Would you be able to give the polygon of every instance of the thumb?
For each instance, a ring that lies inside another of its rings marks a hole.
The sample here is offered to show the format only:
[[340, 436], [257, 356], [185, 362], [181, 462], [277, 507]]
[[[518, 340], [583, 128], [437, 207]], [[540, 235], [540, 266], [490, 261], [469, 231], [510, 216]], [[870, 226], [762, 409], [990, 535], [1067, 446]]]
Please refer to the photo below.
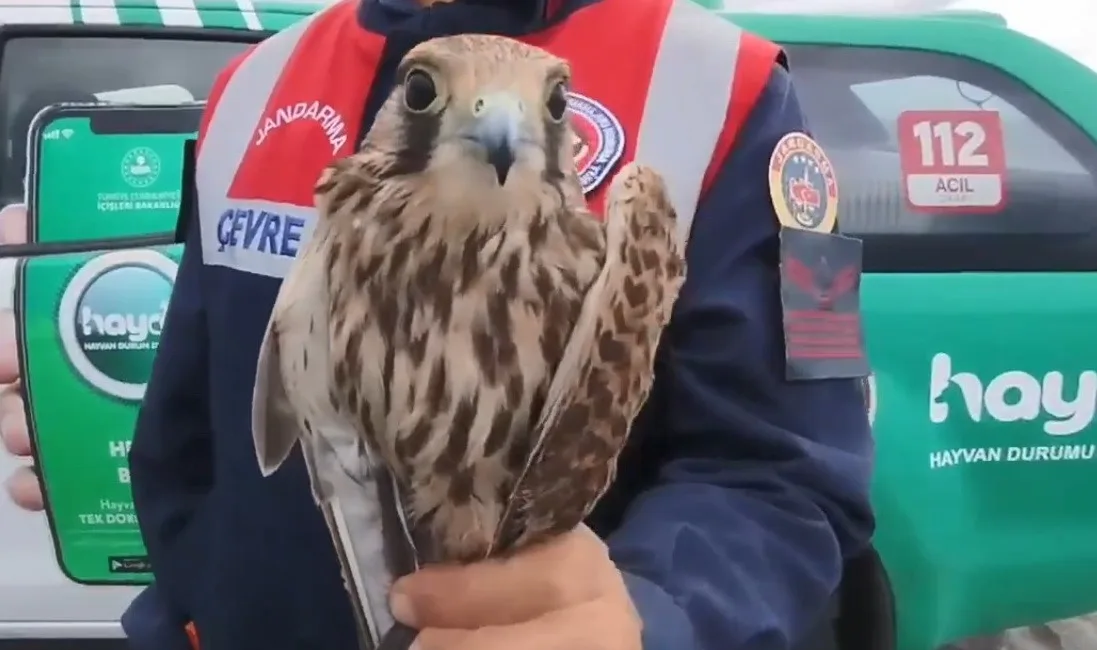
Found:
[[[486, 626], [513, 624], [527, 619], [538, 612], [533, 603], [544, 598], [539, 594], [536, 598], [531, 594], [538, 589], [529, 576], [522, 576], [521, 566], [507, 560], [486, 560], [475, 564], [429, 566], [399, 580], [393, 585], [391, 600], [392, 613], [397, 620], [419, 629], [430, 627], [458, 629], [474, 629]], [[515, 588], [516, 583], [524, 583], [525, 591]]]
[[0, 384], [11, 384], [18, 380], [20, 375], [18, 341], [17, 343], [15, 316], [13, 311], [9, 309], [0, 310]]
[[420, 629], [431, 627], [440, 628], [475, 629], [483, 627], [512, 625], [533, 619], [549, 611], [560, 609], [595, 598], [607, 568], [616, 573], [600, 541], [588, 531], [578, 530], [548, 542], [524, 549], [515, 555], [464, 565], [431, 565], [399, 580], [394, 584], [390, 604], [395, 618], [408, 625]]
[[24, 204], [15, 203], [0, 208], [0, 245], [10, 245], [23, 244], [27, 242], [27, 216]]

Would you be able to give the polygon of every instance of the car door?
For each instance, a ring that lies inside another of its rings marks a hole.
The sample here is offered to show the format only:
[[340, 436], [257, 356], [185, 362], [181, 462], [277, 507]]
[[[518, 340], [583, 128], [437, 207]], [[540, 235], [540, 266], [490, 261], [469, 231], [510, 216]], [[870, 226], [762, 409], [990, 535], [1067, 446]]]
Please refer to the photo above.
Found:
[[840, 185], [839, 227], [865, 241], [864, 315], [868, 348], [875, 374], [870, 385], [877, 453], [874, 503], [878, 518], [876, 540], [897, 600], [900, 650], [924, 650], [960, 638], [1097, 610], [1097, 503], [1090, 497], [1097, 486], [1097, 374], [1091, 329], [1097, 310], [1097, 117], [1097, 80], [1092, 72], [1057, 51], [980, 16], [875, 18], [744, 15], [734, 20], [786, 46], [799, 98], [815, 134], [834, 161]]
[[[125, 346], [97, 353], [116, 356], [116, 367], [129, 387], [143, 388], [180, 251], [174, 243], [174, 223], [164, 223], [142, 236], [67, 242], [63, 245], [27, 245], [20, 204], [23, 200], [27, 129], [44, 96], [53, 102], [86, 100], [168, 102], [205, 99], [217, 73], [229, 60], [270, 32], [245, 28], [239, 11], [223, 20], [240, 22], [239, 29], [216, 29], [217, 13], [204, 12], [205, 28], [129, 25], [6, 25], [0, 28], [0, 205], [6, 206], [0, 213], [0, 335], [17, 334], [25, 366], [27, 345], [46, 351], [36, 355], [34, 385], [46, 387], [30, 403], [39, 416], [49, 411], [62, 436], [71, 436], [71, 451], [48, 480], [75, 483], [88, 489], [88, 512], [77, 517], [93, 534], [85, 535], [98, 577], [74, 574], [61, 559], [46, 487], [45, 511], [37, 509], [33, 498], [16, 502], [6, 494], [0, 496], [0, 638], [89, 638], [122, 636], [116, 620], [148, 576], [146, 563], [132, 550], [139, 540], [126, 485], [126, 453], [140, 399], [117, 399], [117, 395], [96, 394], [73, 355], [66, 355], [64, 319], [59, 317], [64, 290], [84, 278], [93, 280], [78, 298], [107, 306], [137, 300], [134, 314], [115, 323], [112, 312], [96, 313], [89, 308], [81, 317], [109, 334], [120, 323], [130, 336]], [[0, 481], [25, 479], [32, 459], [14, 457], [0, 449]], [[71, 215], [74, 219], [131, 219], [132, 212], [101, 209], [95, 214]], [[132, 263], [128, 267], [113, 265], [120, 252]], [[285, 25], [299, 16], [274, 17], [270, 22]], [[103, 553], [113, 545], [128, 552]], [[137, 11], [121, 2], [114, 9]], [[138, 325], [140, 340], [131, 337]]]

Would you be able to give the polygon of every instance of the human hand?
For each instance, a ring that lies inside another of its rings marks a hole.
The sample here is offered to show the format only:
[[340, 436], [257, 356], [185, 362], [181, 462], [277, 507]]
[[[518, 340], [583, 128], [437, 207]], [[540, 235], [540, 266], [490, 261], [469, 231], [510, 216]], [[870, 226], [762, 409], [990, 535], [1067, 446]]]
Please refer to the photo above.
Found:
[[622, 577], [603, 542], [584, 525], [575, 530], [545, 544], [532, 547], [506, 559], [490, 560], [467, 566], [429, 566], [397, 581], [393, 586], [391, 604], [395, 619], [420, 631], [413, 650], [511, 650], [518, 647], [528, 650], [641, 650], [641, 624]]
[[[0, 437], [6, 450], [17, 457], [30, 458], [31, 449], [24, 403], [20, 391], [20, 370], [14, 311], [7, 309], [0, 312], [0, 384], [6, 385], [0, 392]], [[22, 466], [15, 470], [5, 482], [7, 492], [12, 501], [21, 508], [32, 511], [42, 511], [44, 504], [39, 482], [31, 466]], [[0, 209], [0, 245], [26, 243], [26, 215], [24, 205], [14, 204]]]

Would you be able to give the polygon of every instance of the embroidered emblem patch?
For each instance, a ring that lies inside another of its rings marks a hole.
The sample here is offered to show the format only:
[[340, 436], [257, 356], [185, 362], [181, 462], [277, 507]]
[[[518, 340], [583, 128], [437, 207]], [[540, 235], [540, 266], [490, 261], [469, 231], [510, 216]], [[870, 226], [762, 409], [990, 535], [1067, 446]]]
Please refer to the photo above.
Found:
[[833, 166], [821, 147], [808, 135], [797, 131], [786, 135], [778, 142], [771, 156], [769, 167], [769, 186], [772, 203], [779, 221], [782, 227], [826, 233], [833, 232], [836, 226], [838, 203], [838, 187]]
[[859, 295], [862, 265], [862, 244], [860, 240], [832, 233], [809, 230], [804, 227], [782, 227], [779, 236], [779, 271], [787, 380], [806, 380], [844, 378], [862, 378], [870, 375], [864, 344]]
[[583, 191], [588, 194], [603, 182], [623, 155], [625, 147], [625, 134], [620, 122], [604, 105], [588, 97], [574, 92], [569, 92], [569, 109], [575, 137], [573, 144], [573, 152]]

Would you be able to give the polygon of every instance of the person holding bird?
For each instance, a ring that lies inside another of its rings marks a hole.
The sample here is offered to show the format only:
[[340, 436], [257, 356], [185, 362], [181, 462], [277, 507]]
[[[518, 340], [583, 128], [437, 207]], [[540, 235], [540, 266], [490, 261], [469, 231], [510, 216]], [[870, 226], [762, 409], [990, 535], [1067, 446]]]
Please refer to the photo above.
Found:
[[[185, 250], [129, 457], [135, 506], [156, 578], [155, 598], [139, 599], [129, 616], [169, 616], [192, 623], [202, 650], [406, 648], [421, 650], [813, 650], [831, 645], [826, 620], [847, 559], [866, 549], [874, 527], [869, 498], [873, 443], [859, 387], [864, 360], [803, 353], [804, 338], [792, 323], [781, 262], [805, 241], [845, 264], [849, 241], [834, 233], [838, 190], [823, 151], [810, 139], [781, 49], [684, 0], [341, 0], [247, 51], [221, 74], [211, 94], [199, 136]], [[794, 207], [785, 179], [805, 173], [812, 205]], [[855, 287], [832, 306], [856, 323]], [[358, 494], [396, 507], [359, 511]], [[630, 52], [627, 67], [604, 52]], [[393, 562], [393, 547], [412, 551]]]

